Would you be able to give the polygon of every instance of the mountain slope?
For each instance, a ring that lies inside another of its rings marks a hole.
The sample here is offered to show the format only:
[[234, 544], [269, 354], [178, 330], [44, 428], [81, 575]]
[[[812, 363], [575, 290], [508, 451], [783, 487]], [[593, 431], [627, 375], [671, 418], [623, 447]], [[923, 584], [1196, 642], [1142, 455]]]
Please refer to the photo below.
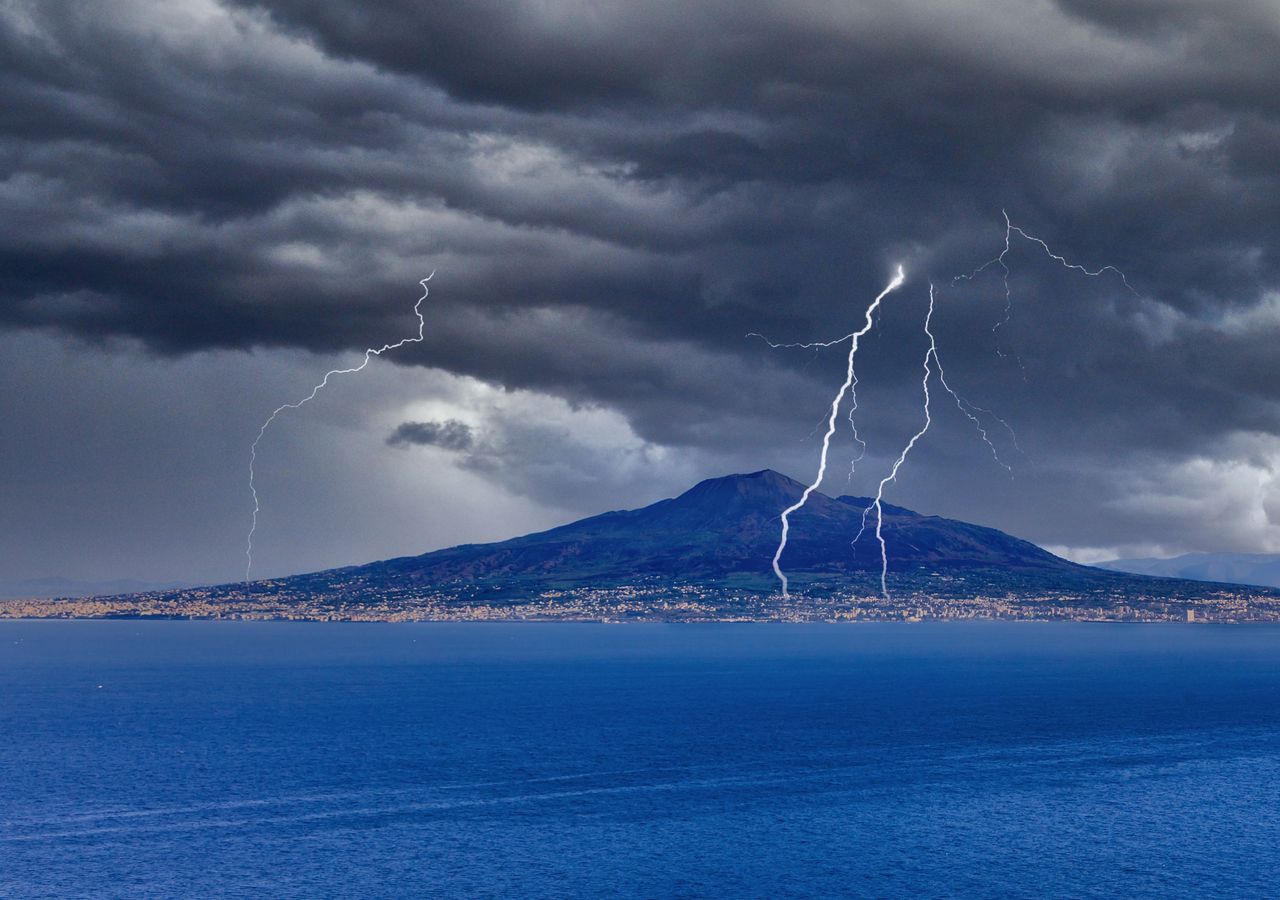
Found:
[[1245, 585], [1280, 587], [1280, 554], [1191, 553], [1171, 558], [1152, 558], [1120, 559], [1097, 563], [1099, 567], [1115, 571], [1144, 575], [1188, 579]]
[[0, 599], [71, 597], [82, 597], [169, 590], [187, 587], [191, 582], [156, 583], [130, 579], [96, 581], [80, 580], [52, 576], [47, 577], [5, 581], [0, 579]]
[[[678, 497], [633, 510], [609, 512], [543, 532], [492, 544], [470, 545], [277, 581], [309, 591], [339, 584], [391, 583], [435, 586], [459, 582], [551, 587], [615, 584], [644, 579], [725, 582], [766, 589], [776, 584], [770, 564], [779, 539], [779, 513], [799, 498], [805, 486], [778, 473], [765, 471], [705, 480]], [[1032, 544], [990, 528], [918, 513], [885, 503], [883, 532], [892, 572], [991, 569], [1028, 576], [1071, 578], [1100, 572], [1063, 560]], [[873, 534], [874, 516], [855, 545], [870, 499], [813, 493], [804, 509], [791, 516], [790, 538], [781, 563], [790, 576], [808, 572], [825, 579], [880, 572], [880, 547]]]

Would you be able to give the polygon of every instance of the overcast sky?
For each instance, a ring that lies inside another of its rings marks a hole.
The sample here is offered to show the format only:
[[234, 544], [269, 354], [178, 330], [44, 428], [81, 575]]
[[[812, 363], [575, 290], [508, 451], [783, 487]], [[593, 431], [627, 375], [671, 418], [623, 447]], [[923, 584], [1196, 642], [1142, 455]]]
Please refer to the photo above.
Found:
[[[272, 408], [304, 397], [327, 368], [357, 364], [362, 350], [415, 335], [418, 280], [433, 271], [424, 342], [389, 353], [276, 422], [260, 446], [256, 573], [276, 575], [497, 538], [675, 494], [701, 477], [773, 467], [807, 482], [816, 470], [821, 420], [844, 373], [844, 350], [772, 350], [749, 331], [786, 343], [849, 333], [900, 262], [908, 273], [859, 355], [859, 426], [869, 452], [850, 476], [854, 442], [840, 430], [825, 491], [867, 494], [922, 419], [923, 319], [930, 281], [938, 288], [934, 328], [951, 387], [1009, 423], [1018, 440], [982, 413], [1011, 478], [947, 397], [934, 395], [934, 425], [889, 493], [892, 502], [1001, 528], [1079, 559], [1205, 550], [1280, 551], [1280, 15], [1274, 0], [894, 0], [890, 2], [529, 2], [111, 0], [0, 0], [0, 576], [226, 581], [240, 576], [250, 512], [248, 447]], [[1088, 278], [1014, 233], [1008, 256], [1010, 315], [999, 266], [953, 284], [1005, 248], [1003, 212], [1074, 264], [1121, 269]]]

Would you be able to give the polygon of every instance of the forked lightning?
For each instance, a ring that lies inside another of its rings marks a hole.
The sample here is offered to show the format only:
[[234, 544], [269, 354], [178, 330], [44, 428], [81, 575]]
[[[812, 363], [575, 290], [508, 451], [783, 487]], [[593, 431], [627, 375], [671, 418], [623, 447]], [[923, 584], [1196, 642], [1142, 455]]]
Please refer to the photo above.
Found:
[[[1008, 424], [989, 410], [968, 403], [948, 384], [931, 324], [935, 308], [935, 289], [931, 282], [924, 329], [930, 343], [924, 357], [924, 425], [909, 440], [892, 464], [890, 471], [878, 484], [875, 498], [863, 513], [862, 525], [853, 541], [855, 545], [867, 530], [869, 514], [875, 513], [874, 533], [880, 548], [881, 564], [880, 582], [882, 595], [887, 599], [888, 552], [883, 533], [883, 498], [886, 487], [895, 481], [909, 454], [932, 425], [930, 383], [935, 367], [940, 385], [954, 400], [960, 412], [970, 420], [982, 441], [988, 446], [995, 462], [1012, 474], [1012, 468], [1001, 457], [978, 413], [986, 414], [1008, 431], [1017, 449], [1017, 436]], [[833, 399], [822, 444], [816, 478], [803, 492], [800, 499], [782, 511], [780, 540], [772, 560], [772, 568], [780, 582], [784, 599], [789, 597], [789, 582], [781, 567], [781, 560], [788, 542], [791, 516], [804, 507], [825, 478], [831, 440], [839, 410], [847, 395], [852, 396], [848, 416], [855, 440], [862, 447], [854, 465], [866, 455], [866, 445], [858, 433], [853, 417], [857, 407], [855, 361], [860, 339], [870, 330], [884, 297], [905, 281], [904, 268], [899, 264], [894, 277], [866, 309], [864, 326], [859, 330], [836, 340], [801, 343], [776, 343], [765, 339], [771, 348], [826, 348], [850, 341], [845, 379]], [[1091, 277], [1114, 273], [1129, 292], [1138, 295], [1122, 271], [1109, 264], [1093, 270], [1070, 261], [1058, 254], [1042, 239], [1031, 234], [1012, 222], [1007, 213], [1002, 210], [1005, 222], [1004, 248], [999, 254], [967, 274], [957, 276], [951, 281], [972, 280], [990, 267], [999, 266], [1002, 271], [1005, 302], [1004, 318], [991, 329], [996, 332], [1010, 321], [1012, 313], [1012, 294], [1009, 281], [1011, 273], [1007, 260], [1014, 234], [1037, 245], [1052, 259], [1064, 267]]]
[[255, 478], [255, 466], [259, 444], [269, 427], [283, 411], [297, 409], [314, 399], [322, 389], [326, 387], [331, 377], [360, 372], [368, 365], [372, 358], [411, 343], [422, 343], [425, 333], [425, 320], [420, 307], [430, 293], [427, 284], [436, 273], [432, 273], [419, 282], [424, 292], [414, 305], [413, 311], [418, 320], [418, 330], [416, 335], [382, 347], [366, 349], [362, 363], [350, 368], [329, 370], [307, 396], [297, 402], [284, 404], [276, 408], [264, 422], [250, 448], [249, 473], [249, 486], [253, 501], [252, 523], [246, 541], [246, 562], [244, 582], [249, 582], [253, 561], [253, 538], [257, 527], [260, 507]]

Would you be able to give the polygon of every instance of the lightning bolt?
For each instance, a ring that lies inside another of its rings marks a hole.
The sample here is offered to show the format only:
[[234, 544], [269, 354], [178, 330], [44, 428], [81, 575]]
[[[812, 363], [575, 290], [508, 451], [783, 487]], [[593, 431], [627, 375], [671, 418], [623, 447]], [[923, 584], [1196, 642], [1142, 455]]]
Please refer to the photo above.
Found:
[[912, 436], [893, 464], [889, 472], [878, 484], [875, 499], [863, 512], [860, 529], [851, 543], [856, 545], [866, 531], [869, 513], [875, 511], [875, 535], [881, 553], [881, 592], [884, 599], [889, 599], [887, 588], [888, 555], [883, 533], [883, 498], [886, 487], [894, 482], [911, 451], [932, 425], [930, 383], [933, 373], [930, 362], [936, 367], [938, 381], [955, 402], [962, 413], [971, 420], [982, 440], [987, 444], [996, 462], [1012, 474], [1012, 469], [1000, 457], [981, 422], [969, 409], [987, 411], [970, 405], [955, 392], [947, 381], [938, 351], [936, 339], [931, 327], [935, 306], [935, 287], [931, 282], [929, 290], [929, 302], [924, 324], [924, 331], [930, 342], [923, 361], [924, 375], [922, 382], [925, 422], [921, 429]]
[[[930, 283], [929, 304], [924, 323], [924, 330], [929, 340], [923, 363], [924, 374], [922, 385], [924, 398], [923, 409], [925, 421], [919, 431], [912, 435], [893, 464], [888, 474], [880, 480], [872, 506], [876, 516], [875, 534], [880, 550], [882, 565], [880, 579], [882, 596], [888, 601], [887, 580], [888, 557], [886, 543], [883, 536], [883, 509], [882, 505], [885, 488], [896, 481], [898, 473], [911, 451], [928, 430], [932, 423], [929, 383], [932, 374], [930, 360], [937, 364], [939, 375], [945, 386], [945, 379], [942, 375], [942, 367], [937, 355], [936, 339], [931, 329], [931, 322], [935, 307], [934, 286]], [[863, 525], [865, 529], [866, 514], [864, 510]], [[948, 392], [954, 394], [948, 387]]]
[[[1105, 265], [1094, 270], [1069, 261], [1064, 257], [1054, 252], [1046, 241], [1029, 233], [1012, 222], [1006, 210], [1001, 209], [1005, 223], [1004, 246], [998, 255], [985, 262], [969, 273], [955, 276], [952, 280], [953, 284], [963, 281], [971, 281], [990, 267], [999, 266], [1002, 271], [1005, 306], [1003, 318], [993, 326], [992, 332], [997, 333], [1012, 320], [1012, 294], [1009, 280], [1011, 273], [1006, 258], [1012, 250], [1012, 238], [1015, 234], [1027, 241], [1038, 245], [1046, 255], [1064, 267], [1091, 277], [1099, 277], [1109, 272], [1117, 276], [1127, 290], [1135, 296], [1139, 296], [1120, 269], [1111, 265]], [[997, 353], [1002, 357], [1007, 355], [997, 347]]]
[[[850, 479], [857, 463], [865, 457], [866, 444], [859, 435], [854, 416], [857, 409], [857, 379], [854, 363], [859, 341], [873, 327], [882, 299], [902, 284], [905, 278], [903, 268], [899, 265], [895, 276], [867, 308], [863, 328], [835, 340], [791, 343], [775, 343], [754, 332], [747, 337], [758, 337], [772, 348], [826, 348], [850, 341], [845, 381], [833, 399], [823, 440], [817, 475], [796, 503], [781, 513], [781, 537], [772, 561], [773, 572], [781, 580], [783, 599], [789, 599], [789, 582], [779, 564], [789, 538], [790, 516], [804, 506], [825, 477], [830, 443], [835, 431], [838, 411], [847, 394], [852, 402], [847, 417], [861, 451], [850, 465]], [[898, 473], [911, 451], [931, 425], [929, 381], [932, 374], [931, 362], [936, 365], [940, 382], [960, 410], [974, 425], [980, 437], [989, 448], [996, 462], [1012, 474], [1012, 468], [1002, 460], [985, 427], [974, 411], [989, 412], [966, 402], [946, 380], [931, 327], [935, 304], [935, 289], [931, 282], [924, 330], [930, 341], [924, 360], [924, 410], [926, 419], [924, 427], [909, 440], [886, 477], [879, 482], [875, 501], [864, 510], [860, 529], [852, 543], [856, 544], [865, 532], [870, 511], [876, 512], [875, 534], [881, 550], [881, 592], [887, 598], [887, 548], [883, 535], [883, 494], [886, 487], [895, 481]], [[1008, 429], [1007, 423], [992, 415]]]
[[296, 402], [283, 404], [275, 409], [263, 423], [250, 448], [249, 471], [249, 486], [253, 501], [252, 522], [246, 540], [246, 563], [244, 582], [249, 582], [253, 559], [253, 539], [256, 532], [260, 507], [255, 478], [255, 466], [259, 444], [267, 431], [280, 414], [286, 410], [295, 410], [313, 400], [328, 384], [331, 377], [357, 373], [365, 369], [373, 358], [411, 343], [420, 343], [424, 340], [425, 320], [420, 307], [430, 293], [427, 284], [434, 275], [434, 271], [419, 282], [424, 292], [414, 305], [413, 312], [419, 321], [417, 335], [377, 348], [365, 349], [363, 361], [358, 365], [350, 368], [329, 370], [307, 396]]
[[845, 379], [832, 401], [826, 430], [823, 438], [818, 470], [815, 480], [807, 486], [799, 500], [781, 513], [781, 538], [772, 560], [772, 568], [782, 585], [783, 599], [789, 599], [789, 582], [780, 567], [780, 560], [788, 540], [790, 515], [801, 509], [824, 479], [826, 470], [831, 439], [835, 433], [840, 406], [856, 380], [854, 366], [860, 339], [873, 327], [875, 314], [885, 296], [900, 286], [905, 280], [904, 268], [899, 264], [895, 274], [888, 284], [875, 298], [866, 310], [863, 328], [833, 341], [786, 345], [774, 344], [759, 336], [773, 347], [829, 347], [846, 341], [850, 342]]
[[[1135, 296], [1139, 296], [1121, 269], [1109, 264], [1093, 269], [1072, 262], [1054, 251], [1046, 241], [1013, 223], [1006, 210], [1001, 209], [1005, 224], [1004, 245], [999, 254], [968, 273], [955, 276], [952, 280], [953, 285], [961, 281], [972, 281], [983, 272], [994, 266], [1000, 266], [1005, 301], [1004, 316], [991, 328], [994, 335], [1010, 323], [1012, 315], [1012, 293], [1009, 281], [1011, 274], [1007, 259], [1012, 250], [1012, 239], [1014, 235], [1036, 245], [1050, 258], [1065, 268], [1092, 277], [1098, 277], [1111, 273], [1117, 276], [1126, 289]], [[961, 411], [973, 422], [981, 437], [991, 450], [996, 462], [1012, 473], [1011, 468], [1001, 460], [983, 425], [974, 413], [982, 413], [990, 416], [1008, 432], [1015, 449], [1019, 450], [1016, 433], [1009, 424], [991, 411], [969, 403], [952, 390], [943, 377], [943, 386], [952, 395]], [[1022, 361], [1015, 352], [1015, 356], [1025, 381], [1026, 373]], [[1002, 357], [1008, 356], [998, 345], [995, 352]], [[934, 360], [939, 361], [935, 352]]]
[[[1002, 271], [1005, 304], [1004, 317], [992, 327], [992, 333], [998, 335], [999, 330], [1009, 324], [1012, 314], [1012, 295], [1009, 280], [1011, 273], [1005, 258], [1011, 251], [1011, 241], [1014, 227], [1006, 211], [1001, 209], [1006, 225], [1003, 250], [995, 257], [987, 261], [969, 273], [955, 276], [952, 281], [953, 285], [961, 281], [973, 281], [984, 271], [994, 265], [999, 265]], [[1002, 357], [1006, 356], [997, 343], [996, 352]]]
[[851, 460], [849, 473], [846, 480], [851, 482], [856, 470], [856, 465], [865, 458], [867, 450], [867, 443], [860, 437], [855, 419], [855, 414], [858, 408], [857, 389], [858, 380], [856, 374], [850, 388], [850, 395], [851, 405], [847, 415], [847, 418], [851, 428], [854, 441], [860, 445], [859, 454]]
[[[870, 514], [875, 513], [874, 533], [880, 548], [881, 564], [881, 594], [888, 600], [887, 581], [888, 555], [883, 533], [883, 498], [886, 487], [895, 482], [910, 453], [932, 424], [930, 384], [936, 366], [938, 383], [951, 396], [960, 412], [972, 423], [980, 438], [990, 449], [994, 461], [1012, 475], [1012, 468], [1003, 460], [979, 414], [990, 416], [1010, 434], [1015, 449], [1019, 449], [1016, 434], [1009, 424], [991, 411], [968, 402], [948, 383], [932, 328], [932, 319], [935, 309], [935, 286], [930, 282], [928, 307], [923, 328], [930, 342], [923, 362], [924, 424], [908, 441], [884, 478], [878, 483], [875, 499], [863, 511], [860, 528], [852, 543], [856, 545], [867, 531]], [[784, 599], [789, 598], [789, 583], [779, 564], [788, 541], [790, 515], [803, 507], [824, 478], [831, 437], [834, 433], [837, 413], [847, 393], [851, 399], [848, 420], [862, 452], [851, 462], [850, 479], [858, 462], [865, 457], [866, 443], [859, 437], [854, 415], [857, 409], [857, 379], [854, 368], [854, 360], [860, 339], [878, 322], [881, 300], [904, 281], [903, 269], [899, 265], [896, 276], [867, 309], [864, 328], [836, 340], [798, 343], [775, 343], [753, 332], [748, 337], [759, 337], [774, 349], [793, 348], [813, 349], [828, 348], [850, 340], [846, 378], [833, 400], [822, 445], [817, 478], [804, 491], [800, 499], [781, 513], [781, 537], [772, 561], [773, 571], [780, 581]], [[1014, 224], [1006, 211], [1001, 210], [1006, 224], [1004, 246], [999, 254], [967, 274], [955, 276], [951, 281], [972, 280], [989, 268], [997, 265], [1002, 269], [1005, 298], [1005, 316], [992, 329], [995, 334], [1012, 319], [1012, 294], [1009, 281], [1011, 273], [1007, 260], [1014, 234], [1040, 247], [1046, 255], [1064, 267], [1090, 277], [1099, 277], [1108, 273], [1115, 274], [1130, 293], [1139, 296], [1122, 271], [1111, 264], [1093, 269], [1074, 263], [1057, 253], [1042, 239]]]
[[938, 368], [939, 381], [943, 388], [954, 400], [959, 411], [968, 418], [974, 426], [980, 438], [988, 447], [995, 462], [1002, 467], [1012, 476], [1014, 470], [1000, 456], [985, 427], [975, 412], [982, 412], [990, 415], [1006, 429], [1013, 437], [1015, 449], [1017, 448], [1016, 435], [1009, 424], [987, 409], [975, 406], [962, 398], [948, 383], [936, 347], [936, 343], [929, 328], [934, 305], [934, 288], [931, 283], [929, 312], [926, 319], [925, 329], [933, 345], [931, 350], [932, 356]]

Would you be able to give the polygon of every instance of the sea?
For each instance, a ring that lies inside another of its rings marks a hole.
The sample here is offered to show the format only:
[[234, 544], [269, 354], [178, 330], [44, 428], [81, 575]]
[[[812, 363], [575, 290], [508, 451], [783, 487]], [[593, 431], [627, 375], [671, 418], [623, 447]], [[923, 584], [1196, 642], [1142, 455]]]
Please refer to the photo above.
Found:
[[550, 897], [1274, 897], [1280, 894], [1280, 627], [1058, 623], [746, 624], [386, 624], [113, 620], [0, 622], [0, 897]]

